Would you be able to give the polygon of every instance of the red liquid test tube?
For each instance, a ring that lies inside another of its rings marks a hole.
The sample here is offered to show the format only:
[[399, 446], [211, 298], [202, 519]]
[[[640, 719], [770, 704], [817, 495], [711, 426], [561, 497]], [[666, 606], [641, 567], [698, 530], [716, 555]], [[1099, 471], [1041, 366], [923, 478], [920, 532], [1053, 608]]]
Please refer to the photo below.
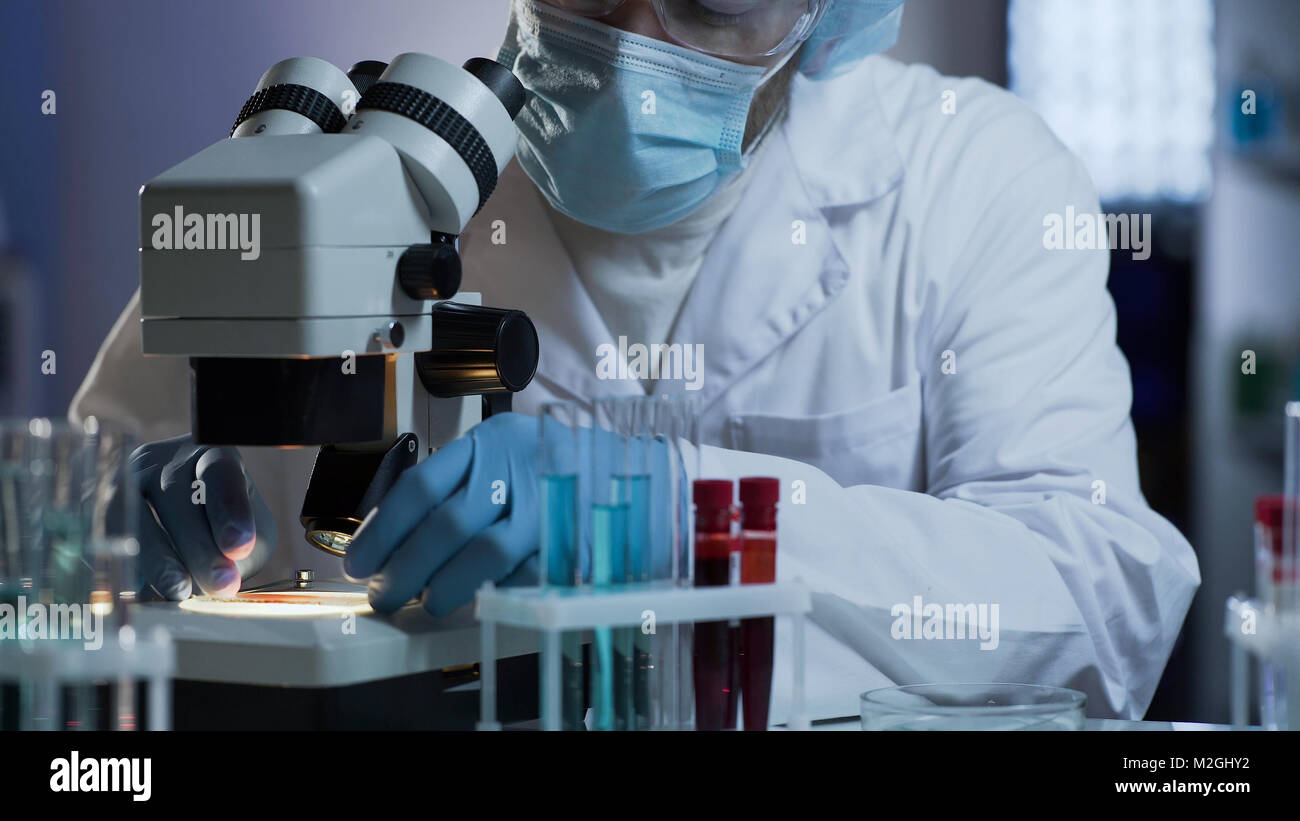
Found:
[[[727, 717], [736, 715], [735, 647], [728, 621], [696, 623], [694, 631], [693, 672], [697, 730], [734, 729], [735, 725], [727, 726]], [[694, 586], [725, 586], [730, 584], [731, 572], [733, 505], [733, 483], [728, 480], [696, 480], [693, 484], [693, 498], [695, 505]]]
[[[741, 520], [740, 550], [741, 554], [740, 584], [769, 584], [776, 582], [776, 507], [780, 493], [779, 479], [764, 477], [747, 477], [740, 480]], [[741, 660], [739, 678], [743, 699], [744, 728], [747, 732], [767, 730], [770, 702], [774, 648], [774, 616], [743, 619], [741, 629]]]

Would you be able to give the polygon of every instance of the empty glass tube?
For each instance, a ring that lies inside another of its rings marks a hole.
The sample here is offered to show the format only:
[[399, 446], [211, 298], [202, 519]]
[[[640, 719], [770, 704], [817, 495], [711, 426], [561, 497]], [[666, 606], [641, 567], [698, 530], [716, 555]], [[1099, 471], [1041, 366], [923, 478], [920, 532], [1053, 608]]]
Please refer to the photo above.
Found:
[[1288, 403], [1285, 408], [1285, 443], [1281, 567], [1280, 574], [1283, 580], [1277, 591], [1278, 608], [1285, 614], [1295, 615], [1300, 608], [1300, 600], [1297, 596], [1297, 572], [1300, 568], [1300, 524], [1298, 520], [1300, 500], [1300, 401]]
[[[652, 557], [656, 528], [663, 529], [667, 517], [655, 510], [654, 482], [655, 462], [661, 462], [661, 473], [667, 470], [666, 445], [654, 441], [652, 428], [654, 400], [646, 396], [624, 401], [618, 423], [627, 444], [626, 475], [620, 479], [615, 491], [628, 502], [627, 581], [634, 584], [648, 584], [651, 579]], [[630, 652], [631, 696], [628, 729], [645, 730], [651, 727], [651, 681], [654, 670], [651, 625], [642, 610], [642, 626], [628, 628], [626, 641]]]
[[[664, 396], [647, 399], [643, 413], [646, 442], [651, 443], [649, 456], [656, 464], [652, 466], [650, 572], [651, 579], [687, 587], [691, 586], [693, 569], [693, 541], [692, 508], [689, 498], [690, 477], [698, 475], [698, 427], [694, 402], [685, 396]], [[651, 726], [658, 729], [690, 729], [694, 720], [694, 702], [692, 684], [692, 624], [656, 623], [650, 662], [656, 674], [651, 676]]]

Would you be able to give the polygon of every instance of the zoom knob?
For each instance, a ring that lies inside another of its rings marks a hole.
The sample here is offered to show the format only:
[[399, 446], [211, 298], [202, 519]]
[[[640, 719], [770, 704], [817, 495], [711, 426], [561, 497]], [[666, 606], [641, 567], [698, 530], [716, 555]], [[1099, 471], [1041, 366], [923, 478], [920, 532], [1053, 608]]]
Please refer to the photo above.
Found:
[[433, 348], [429, 351], [416, 354], [415, 361], [417, 371], [425, 388], [435, 397], [451, 397], [523, 390], [531, 381], [536, 371], [539, 353], [538, 335], [532, 321], [521, 311], [441, 302], [433, 310]]

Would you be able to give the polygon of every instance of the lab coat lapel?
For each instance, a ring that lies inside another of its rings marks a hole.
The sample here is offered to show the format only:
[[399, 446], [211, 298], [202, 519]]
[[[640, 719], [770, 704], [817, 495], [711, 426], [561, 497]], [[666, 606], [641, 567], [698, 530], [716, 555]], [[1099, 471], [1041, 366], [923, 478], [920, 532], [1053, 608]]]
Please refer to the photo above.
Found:
[[[784, 137], [777, 132], [778, 144], [768, 146], [739, 205], [711, 246], [672, 333], [673, 344], [698, 345], [703, 358], [702, 380], [696, 396], [702, 410], [714, 402], [730, 385], [805, 324], [844, 288], [850, 271], [831, 239], [827, 222], [804, 192]], [[683, 380], [656, 382], [654, 393], [677, 393], [687, 391]]]
[[501, 176], [497, 192], [461, 236], [461, 254], [466, 266], [462, 290], [482, 292], [484, 305], [524, 308], [538, 331], [540, 350], [536, 379], [557, 396], [578, 400], [613, 394], [645, 395], [636, 380], [599, 380], [596, 373], [597, 347], [612, 340], [607, 328], [573, 268], [572, 263], [554, 231], [540, 194], [514, 161]]
[[[768, 138], [776, 141], [764, 154], [742, 201], [711, 248], [672, 334], [674, 343], [704, 345], [704, 378], [698, 397], [702, 409], [718, 399], [732, 383], [799, 330], [843, 290], [851, 275], [869, 275], [856, 260], [845, 259], [841, 239], [826, 215], [832, 209], [859, 206], [892, 192], [902, 182], [904, 167], [873, 82], [875, 59], [869, 57], [850, 73], [834, 82], [814, 82], [798, 76], [792, 86], [790, 108], [781, 129]], [[655, 383], [656, 393], [685, 392], [682, 381]]]

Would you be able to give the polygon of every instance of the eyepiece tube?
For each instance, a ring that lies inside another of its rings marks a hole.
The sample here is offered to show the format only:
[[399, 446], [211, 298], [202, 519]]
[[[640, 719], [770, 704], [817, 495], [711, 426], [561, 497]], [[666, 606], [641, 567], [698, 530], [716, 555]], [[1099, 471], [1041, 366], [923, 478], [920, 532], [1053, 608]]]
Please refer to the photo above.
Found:
[[299, 57], [284, 60], [274, 65], [264, 73], [253, 93], [240, 111], [231, 132], [231, 138], [272, 135], [335, 133], [343, 129], [349, 114], [361, 96], [347, 75], [331, 63], [312, 57]]

